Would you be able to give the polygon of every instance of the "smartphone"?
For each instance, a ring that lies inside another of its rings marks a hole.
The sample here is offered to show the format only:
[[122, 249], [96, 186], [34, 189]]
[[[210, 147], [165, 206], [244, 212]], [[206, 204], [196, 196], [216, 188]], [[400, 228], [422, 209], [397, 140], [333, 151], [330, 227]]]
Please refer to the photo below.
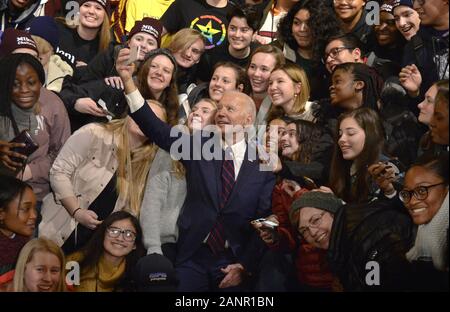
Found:
[[106, 104], [103, 99], [99, 99], [97, 102], [97, 106], [102, 109], [105, 113], [113, 118], [115, 117], [114, 113], [110, 112], [107, 107]]
[[137, 60], [140, 53], [140, 46], [135, 46], [130, 48], [130, 55], [129, 59], [128, 59], [126, 64], [129, 65], [133, 63]]
[[[33, 139], [27, 130], [23, 130], [20, 134], [10, 141], [10, 143], [23, 143], [26, 145], [23, 147], [15, 147], [11, 149], [13, 151], [21, 154], [28, 157], [29, 156], [39, 148], [39, 146]], [[23, 160], [15, 157], [13, 157], [13, 160], [17, 162], [22, 163]]]
[[264, 218], [259, 218], [257, 219], [252, 221], [252, 223], [260, 223], [270, 228], [274, 228], [278, 227], [278, 224], [272, 221], [268, 220]]

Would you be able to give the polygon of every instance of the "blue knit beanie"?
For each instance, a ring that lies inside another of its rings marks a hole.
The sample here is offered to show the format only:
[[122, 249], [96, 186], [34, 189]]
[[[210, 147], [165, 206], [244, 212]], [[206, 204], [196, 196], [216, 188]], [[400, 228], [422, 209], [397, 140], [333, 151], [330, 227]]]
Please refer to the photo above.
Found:
[[55, 51], [59, 44], [59, 33], [57, 25], [53, 17], [47, 16], [39, 16], [34, 18], [26, 25], [25, 30], [32, 35], [34, 35], [42, 38], [49, 42]]

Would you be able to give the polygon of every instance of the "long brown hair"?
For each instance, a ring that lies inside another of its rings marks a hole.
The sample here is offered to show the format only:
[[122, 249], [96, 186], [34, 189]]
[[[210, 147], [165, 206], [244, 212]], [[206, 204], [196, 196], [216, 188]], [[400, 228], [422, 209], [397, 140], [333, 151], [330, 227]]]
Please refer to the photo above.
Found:
[[[384, 129], [378, 114], [374, 110], [367, 108], [359, 108], [353, 111], [344, 113], [339, 116], [338, 120], [336, 133], [339, 133], [339, 127], [343, 120], [347, 118], [353, 118], [357, 123], [365, 132], [365, 140], [363, 149], [359, 156], [352, 161], [344, 159], [341, 151], [338, 145], [339, 135], [336, 139], [335, 147], [331, 165], [330, 180], [330, 186], [336, 195], [347, 202], [363, 202], [367, 200], [369, 194], [370, 176], [367, 169], [368, 166], [378, 161], [382, 153], [384, 145]], [[352, 184], [351, 169], [353, 164], [356, 179]]]
[[162, 104], [166, 111], [167, 115], [167, 123], [173, 126], [178, 123], [178, 108], [179, 110], [178, 91], [176, 81], [176, 72], [175, 67], [172, 73], [171, 80], [169, 86], [164, 89], [159, 99], [155, 98], [150, 89], [147, 82], [147, 78], [149, 71], [151, 63], [156, 56], [165, 54], [155, 54], [147, 59], [140, 67], [138, 72], [137, 79], [137, 86], [142, 95], [146, 99], [155, 100]]

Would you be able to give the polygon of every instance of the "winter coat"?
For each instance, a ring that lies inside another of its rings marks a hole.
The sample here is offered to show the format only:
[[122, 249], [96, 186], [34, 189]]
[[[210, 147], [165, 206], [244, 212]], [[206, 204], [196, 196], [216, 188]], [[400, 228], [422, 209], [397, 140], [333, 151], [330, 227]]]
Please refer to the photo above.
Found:
[[410, 266], [405, 254], [412, 246], [415, 236], [415, 227], [412, 220], [399, 200], [395, 198], [391, 200], [375, 200], [367, 204], [359, 205], [347, 205], [340, 208], [334, 215], [327, 258], [332, 271], [339, 279], [345, 291], [397, 291], [408, 290], [409, 286], [408, 282]]

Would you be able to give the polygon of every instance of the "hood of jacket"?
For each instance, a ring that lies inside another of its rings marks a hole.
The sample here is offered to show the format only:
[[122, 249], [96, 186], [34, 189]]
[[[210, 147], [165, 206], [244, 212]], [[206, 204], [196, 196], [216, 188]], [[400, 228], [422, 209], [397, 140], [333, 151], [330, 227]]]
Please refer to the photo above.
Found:
[[[47, 0], [33, 0], [35, 1], [16, 18], [11, 21], [12, 24], [18, 24], [23, 22], [29, 19], [36, 11], [39, 8], [43, 5], [49, 1]], [[11, 0], [0, 0], [0, 12], [2, 12], [6, 11], [8, 7], [8, 2]]]

